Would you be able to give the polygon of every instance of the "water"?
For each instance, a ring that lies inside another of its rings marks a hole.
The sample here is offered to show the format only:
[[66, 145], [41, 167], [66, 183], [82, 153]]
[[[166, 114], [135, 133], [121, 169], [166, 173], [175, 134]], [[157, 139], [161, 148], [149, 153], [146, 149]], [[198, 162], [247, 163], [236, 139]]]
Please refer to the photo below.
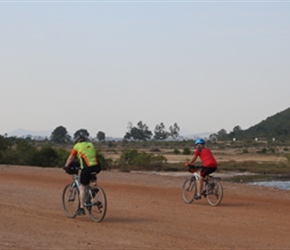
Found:
[[290, 181], [261, 181], [259, 182], [253, 182], [249, 183], [249, 184], [261, 186], [273, 187], [284, 190], [290, 190]]

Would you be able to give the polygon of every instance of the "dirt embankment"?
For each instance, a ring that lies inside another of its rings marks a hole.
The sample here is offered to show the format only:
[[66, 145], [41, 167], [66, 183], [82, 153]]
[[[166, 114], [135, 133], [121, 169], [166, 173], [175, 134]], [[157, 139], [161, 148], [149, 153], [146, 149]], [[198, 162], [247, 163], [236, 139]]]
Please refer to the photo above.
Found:
[[290, 191], [286, 191], [270, 188], [223, 182], [224, 190], [224, 198], [220, 206], [211, 208], [204, 199], [189, 205], [184, 203], [181, 196], [181, 185], [186, 177], [182, 176], [177, 177], [113, 172], [102, 172], [99, 176], [99, 184], [106, 190], [108, 201], [108, 209], [106, 217], [101, 223], [96, 223], [91, 220], [88, 215], [71, 219], [67, 218], [62, 211], [61, 196], [63, 188], [72, 179], [60, 169], [9, 166], [1, 165], [0, 170], [0, 211], [1, 215], [0, 224], [0, 249], [290, 249], [290, 240], [289, 236], [290, 226]]

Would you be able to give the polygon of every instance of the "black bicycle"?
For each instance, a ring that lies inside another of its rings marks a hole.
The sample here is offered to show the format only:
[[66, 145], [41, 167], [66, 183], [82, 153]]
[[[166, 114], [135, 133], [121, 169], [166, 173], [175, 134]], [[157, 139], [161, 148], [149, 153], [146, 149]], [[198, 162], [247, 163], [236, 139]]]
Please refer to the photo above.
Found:
[[[220, 182], [221, 179], [210, 175], [208, 175], [204, 180], [203, 190], [200, 194], [205, 197], [210, 205], [212, 206], [216, 206], [220, 204], [222, 200], [223, 196], [223, 188]], [[188, 177], [183, 184], [182, 189], [182, 195], [184, 202], [189, 204], [193, 202], [197, 193], [197, 186], [200, 176], [197, 170], [201, 168], [202, 167], [189, 166], [189, 170], [192, 174], [192, 176]]]
[[[89, 213], [92, 220], [96, 222], [101, 222], [104, 218], [106, 214], [107, 208], [107, 200], [105, 192], [100, 186], [96, 185], [96, 177], [97, 173], [93, 172], [91, 175], [91, 179], [90, 184], [87, 189], [85, 196], [85, 202], [84, 206]], [[80, 168], [72, 167], [66, 172], [71, 175], [73, 179], [72, 183], [66, 185], [63, 191], [62, 199], [62, 203], [64, 212], [69, 218], [73, 218], [77, 216], [77, 212], [80, 207], [80, 186], [78, 172]]]

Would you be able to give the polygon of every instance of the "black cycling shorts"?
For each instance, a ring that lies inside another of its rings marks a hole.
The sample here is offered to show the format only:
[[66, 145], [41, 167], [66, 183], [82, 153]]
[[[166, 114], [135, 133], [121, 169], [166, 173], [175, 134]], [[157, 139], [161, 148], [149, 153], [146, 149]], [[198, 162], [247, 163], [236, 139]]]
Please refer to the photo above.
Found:
[[216, 171], [217, 168], [215, 167], [206, 167], [202, 166], [200, 173], [200, 174], [201, 177], [205, 177], [210, 174]]
[[90, 182], [90, 177], [91, 179], [90, 173], [94, 172], [98, 173], [102, 170], [101, 169], [100, 165], [95, 165], [97, 166], [84, 167], [84, 169], [82, 169], [80, 176], [80, 183], [83, 185], [88, 185]]

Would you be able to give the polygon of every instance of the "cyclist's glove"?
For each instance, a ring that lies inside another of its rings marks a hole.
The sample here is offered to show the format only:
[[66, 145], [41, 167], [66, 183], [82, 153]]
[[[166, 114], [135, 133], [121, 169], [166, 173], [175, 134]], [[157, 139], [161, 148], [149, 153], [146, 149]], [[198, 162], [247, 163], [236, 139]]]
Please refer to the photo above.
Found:
[[70, 174], [71, 170], [71, 168], [69, 167], [65, 167], [64, 165], [63, 170], [68, 174]]
[[185, 167], [189, 167], [194, 168], [196, 166], [189, 164], [187, 161], [185, 164]]

